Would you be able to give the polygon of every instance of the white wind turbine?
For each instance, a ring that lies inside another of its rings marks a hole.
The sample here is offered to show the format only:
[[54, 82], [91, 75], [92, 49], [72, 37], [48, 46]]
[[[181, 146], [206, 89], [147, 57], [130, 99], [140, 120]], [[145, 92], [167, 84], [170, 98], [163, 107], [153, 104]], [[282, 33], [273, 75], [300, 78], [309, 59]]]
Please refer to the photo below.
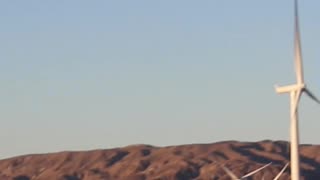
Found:
[[[262, 170], [272, 164], [270, 163], [269, 163], [265, 165], [245, 175], [241, 177], [240, 178], [235, 175], [232, 171], [227, 168], [228, 167], [222, 166], [222, 167], [227, 174], [229, 175], [232, 180], [245, 180], [251, 176], [252, 176]], [[274, 179], [274, 180], [278, 180], [280, 177], [284, 172], [288, 165], [288, 162], [284, 167], [278, 174]]]
[[291, 119], [290, 126], [290, 138], [291, 144], [290, 148], [291, 168], [291, 176], [292, 180], [299, 180], [300, 176], [300, 172], [299, 165], [300, 164], [299, 157], [299, 141], [298, 118], [298, 104], [301, 96], [304, 91], [311, 99], [312, 99], [319, 103], [320, 102], [306, 87], [304, 80], [303, 73], [302, 56], [299, 25], [298, 10], [298, 4], [297, 0], [295, 0], [294, 3], [295, 22], [294, 45], [294, 53], [296, 77], [296, 84], [280, 87], [276, 87], [276, 93], [290, 93], [290, 115]]
[[222, 167], [225, 172], [229, 175], [232, 180], [244, 180], [253, 175], [262, 170], [268, 166], [272, 164], [270, 163], [269, 163], [265, 165], [251, 172], [250, 172], [243, 176], [239, 178], [230, 170], [227, 167], [223, 166]]

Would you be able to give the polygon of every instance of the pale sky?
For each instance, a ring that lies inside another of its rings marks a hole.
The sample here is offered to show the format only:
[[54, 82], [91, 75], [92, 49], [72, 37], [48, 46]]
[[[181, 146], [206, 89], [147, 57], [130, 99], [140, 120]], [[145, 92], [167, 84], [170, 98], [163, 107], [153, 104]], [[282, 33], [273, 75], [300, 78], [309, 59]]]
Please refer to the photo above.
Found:
[[[294, 83], [293, 58], [293, 0], [270, 0], [266, 1], [246, 0], [204, 0], [200, 1], [188, 0], [164, 0], [158, 1], [142, 0], [138, 1], [64, 0], [53, 1], [33, 0], [23, 1], [12, 0], [0, 2], [0, 98], [2, 102], [0, 106], [0, 159], [24, 154], [53, 152], [69, 150], [83, 150], [119, 147], [134, 144], [149, 144], [161, 146], [197, 143], [208, 143], [227, 140], [256, 141], [268, 139], [275, 140], [289, 140], [289, 97], [285, 95], [277, 95], [274, 91], [274, 84], [284, 85]], [[305, 73], [305, 78], [310, 89], [320, 97], [320, 34], [320, 2], [316, 0], [300, 2], [300, 14]], [[319, 144], [320, 107], [304, 95], [300, 107], [301, 142], [306, 143]]]

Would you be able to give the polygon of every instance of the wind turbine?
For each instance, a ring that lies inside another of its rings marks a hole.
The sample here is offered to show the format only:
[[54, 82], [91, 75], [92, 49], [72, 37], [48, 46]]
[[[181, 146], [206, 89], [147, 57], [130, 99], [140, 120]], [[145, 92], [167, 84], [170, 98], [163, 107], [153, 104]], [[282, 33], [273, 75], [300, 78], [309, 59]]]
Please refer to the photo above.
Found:
[[320, 102], [306, 87], [304, 80], [303, 73], [302, 54], [300, 36], [299, 22], [298, 11], [298, 4], [297, 0], [295, 0], [294, 3], [295, 28], [294, 37], [294, 58], [296, 77], [296, 84], [280, 87], [276, 87], [276, 93], [290, 93], [290, 116], [291, 120], [290, 124], [290, 140], [291, 142], [290, 147], [291, 169], [291, 176], [292, 180], [299, 180], [300, 176], [300, 171], [299, 166], [300, 162], [299, 157], [299, 141], [298, 118], [298, 104], [301, 96], [304, 91], [310, 98], [314, 100], [318, 103]]
[[224, 166], [222, 166], [223, 170], [230, 176], [232, 180], [244, 180], [258, 172], [262, 170], [268, 166], [272, 164], [270, 163], [267, 164], [253, 171], [248, 173], [240, 178], [239, 178], [230, 170], [226, 167]]
[[[262, 170], [272, 164], [270, 163], [269, 163], [265, 165], [245, 175], [241, 177], [240, 178], [236, 176], [233, 172], [226, 167], [224, 166], [222, 166], [223, 170], [229, 175], [232, 180], [245, 180], [251, 176]], [[284, 167], [274, 179], [274, 180], [278, 180], [285, 170], [287, 168], [288, 164], [288, 162]]]

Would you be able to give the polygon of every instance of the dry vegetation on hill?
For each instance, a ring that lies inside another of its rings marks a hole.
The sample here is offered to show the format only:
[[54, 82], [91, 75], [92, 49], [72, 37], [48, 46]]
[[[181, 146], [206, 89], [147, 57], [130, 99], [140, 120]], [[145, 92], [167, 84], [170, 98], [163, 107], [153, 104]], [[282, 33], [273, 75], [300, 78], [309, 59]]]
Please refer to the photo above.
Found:
[[[288, 151], [288, 143], [280, 141], [264, 141], [253, 143], [249, 143], [232, 141], [209, 144], [198, 144], [164, 147], [156, 147], [145, 145], [137, 145], [120, 148], [79, 152], [65, 152], [35, 155], [29, 155], [0, 160], [0, 179], [3, 180], [108, 180], [118, 179], [123, 180], [189, 180], [230, 179], [220, 166], [222, 165], [229, 167], [236, 175], [240, 176], [265, 164], [272, 162], [272, 165], [260, 172], [254, 175], [252, 179], [261, 180], [262, 176], [267, 180], [273, 178], [289, 160]], [[320, 146], [302, 145], [301, 150], [302, 172], [303, 178], [313, 180], [320, 179]], [[288, 168], [280, 179], [290, 179], [290, 171]]]

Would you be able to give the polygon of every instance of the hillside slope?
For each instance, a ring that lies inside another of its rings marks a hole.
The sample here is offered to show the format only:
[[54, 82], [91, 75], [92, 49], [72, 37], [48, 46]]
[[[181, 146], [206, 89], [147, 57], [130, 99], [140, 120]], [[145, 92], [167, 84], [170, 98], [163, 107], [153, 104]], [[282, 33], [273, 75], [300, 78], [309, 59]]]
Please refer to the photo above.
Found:
[[[155, 147], [147, 145], [136, 145], [119, 148], [103, 150], [97, 150], [78, 152], [61, 152], [57, 153], [21, 156], [8, 159], [0, 160], [0, 179], [3, 180], [96, 180], [111, 180], [115, 179], [128, 180], [169, 180], [173, 179], [182, 180], [195, 179], [199, 180], [220, 179], [230, 179], [220, 166], [224, 165], [231, 169], [236, 175], [241, 176], [248, 172], [266, 164], [272, 161], [272, 165], [260, 172], [254, 175], [253, 179], [260, 180], [264, 176], [265, 180], [272, 179], [289, 160], [288, 147], [288, 143], [283, 141], [264, 141], [251, 143], [245, 142], [228, 141], [224, 142], [208, 144], [197, 144], [163, 147]], [[304, 179], [320, 179], [320, 146], [310, 145], [303, 145], [301, 148], [302, 174]], [[288, 168], [280, 179], [290, 179], [290, 170]]]

